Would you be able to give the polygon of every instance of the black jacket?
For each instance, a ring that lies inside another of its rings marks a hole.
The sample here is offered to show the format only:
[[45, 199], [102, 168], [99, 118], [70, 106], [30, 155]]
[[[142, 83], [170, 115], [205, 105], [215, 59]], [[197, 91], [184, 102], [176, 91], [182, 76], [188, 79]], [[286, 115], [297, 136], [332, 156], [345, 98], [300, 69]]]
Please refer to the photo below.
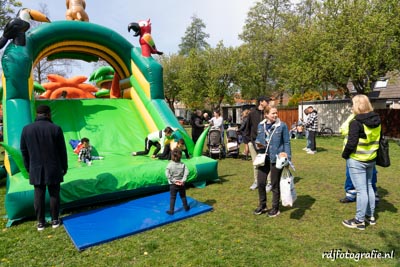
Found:
[[192, 119], [192, 139], [195, 144], [196, 142], [202, 133], [204, 129], [204, 126], [202, 117], [198, 116], [199, 115], [194, 115]]
[[62, 130], [59, 126], [53, 124], [49, 118], [40, 116], [36, 120], [35, 122], [24, 127], [21, 136], [20, 147], [23, 157], [25, 166], [30, 175], [30, 184], [35, 185], [41, 185], [58, 184], [63, 182], [63, 176], [67, 173], [68, 165], [66, 147]]
[[354, 120], [350, 123], [349, 128], [348, 139], [344, 149], [341, 156], [345, 159], [349, 158], [351, 153], [355, 152], [360, 138], [366, 138], [366, 136], [363, 125], [365, 125], [370, 128], [374, 128], [378, 127], [381, 123], [380, 117], [377, 113], [373, 112], [368, 112], [370, 113], [359, 114], [355, 116]]
[[263, 110], [259, 110], [258, 108], [255, 108], [249, 113], [247, 122], [246, 127], [243, 134], [245, 136], [252, 142], [256, 139], [257, 135], [258, 124], [264, 119], [264, 114]]

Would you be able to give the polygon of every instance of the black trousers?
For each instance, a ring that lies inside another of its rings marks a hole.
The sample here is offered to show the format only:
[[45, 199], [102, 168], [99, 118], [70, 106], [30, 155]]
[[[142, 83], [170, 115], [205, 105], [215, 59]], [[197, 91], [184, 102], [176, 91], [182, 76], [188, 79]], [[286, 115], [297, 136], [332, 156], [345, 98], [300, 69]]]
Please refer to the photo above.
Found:
[[185, 186], [179, 186], [174, 184], [170, 184], [170, 193], [171, 199], [176, 199], [177, 193], [179, 193], [179, 196], [182, 198], [180, 199], [186, 198], [186, 190]]
[[[34, 185], [34, 207], [38, 223], [45, 223], [45, 209], [46, 211], [45, 203], [46, 189], [46, 185]], [[50, 213], [53, 220], [59, 220], [60, 198], [60, 184], [55, 184], [53, 185], [47, 185], [50, 197]]]
[[157, 153], [161, 150], [161, 146], [159, 142], [154, 142], [150, 140], [146, 137], [145, 140], [145, 150], [143, 151], [136, 152], [136, 155], [147, 155], [149, 152], [151, 147], [154, 146], [156, 147], [155, 152], [154, 150], [153, 155], [157, 155]]
[[310, 144], [310, 148], [312, 151], [316, 151], [316, 132], [314, 131], [309, 131], [308, 140], [309, 138]]
[[267, 208], [267, 202], [266, 183], [267, 177], [270, 171], [271, 172], [272, 200], [272, 209], [279, 210], [280, 192], [280, 181], [282, 169], [277, 169], [275, 163], [271, 163], [267, 160], [264, 166], [258, 167], [257, 174], [257, 179], [259, 199], [259, 206], [263, 208]]

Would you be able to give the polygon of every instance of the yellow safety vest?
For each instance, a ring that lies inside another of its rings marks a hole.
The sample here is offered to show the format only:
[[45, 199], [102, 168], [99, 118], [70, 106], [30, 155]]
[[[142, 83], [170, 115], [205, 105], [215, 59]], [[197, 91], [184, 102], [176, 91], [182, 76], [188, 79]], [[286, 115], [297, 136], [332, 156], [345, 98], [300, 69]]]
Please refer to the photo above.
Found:
[[377, 151], [379, 147], [379, 143], [381, 130], [381, 126], [379, 125], [378, 127], [374, 128], [370, 128], [365, 125], [363, 125], [364, 131], [366, 135], [366, 138], [359, 138], [357, 147], [355, 152], [354, 152], [350, 154], [350, 158], [360, 161], [364, 162], [369, 161], [375, 159], [377, 155]]

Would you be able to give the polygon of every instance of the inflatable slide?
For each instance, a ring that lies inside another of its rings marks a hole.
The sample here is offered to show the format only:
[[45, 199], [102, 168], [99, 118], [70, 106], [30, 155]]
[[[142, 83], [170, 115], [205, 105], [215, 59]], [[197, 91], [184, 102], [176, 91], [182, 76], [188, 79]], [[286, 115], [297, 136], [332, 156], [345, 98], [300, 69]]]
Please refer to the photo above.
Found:
[[[120, 35], [112, 30], [96, 24], [77, 21], [57, 21], [43, 25], [26, 32], [26, 46], [20, 46], [10, 43], [6, 48], [2, 59], [3, 73], [2, 81], [3, 93], [4, 146], [6, 150], [5, 165], [7, 172], [7, 185], [5, 205], [9, 226], [16, 220], [34, 216], [33, 203], [33, 187], [29, 183], [26, 171], [21, 163], [21, 155], [19, 150], [20, 138], [23, 127], [35, 120], [35, 109], [37, 105], [46, 104], [52, 108], [52, 120], [63, 129], [68, 151], [69, 168], [61, 187], [61, 204], [63, 209], [84, 205], [88, 205], [99, 202], [135, 196], [168, 189], [168, 184], [164, 172], [168, 161], [152, 159], [148, 156], [131, 156], [132, 151], [144, 150], [144, 140], [148, 133], [170, 126], [179, 129], [185, 140], [192, 157], [184, 160], [190, 171], [188, 182], [197, 185], [203, 185], [208, 181], [218, 180], [217, 161], [201, 155], [206, 132], [195, 146], [164, 100], [161, 65], [151, 57], [143, 57], [140, 48], [135, 47]], [[119, 97], [111, 98], [76, 99], [39, 99], [34, 95], [32, 67], [44, 57], [50, 59], [67, 58], [89, 61], [96, 61], [101, 58], [108, 62], [119, 78]], [[91, 166], [78, 162], [69, 141], [83, 138], [88, 136], [96, 154], [104, 156], [104, 160], [95, 160]]]

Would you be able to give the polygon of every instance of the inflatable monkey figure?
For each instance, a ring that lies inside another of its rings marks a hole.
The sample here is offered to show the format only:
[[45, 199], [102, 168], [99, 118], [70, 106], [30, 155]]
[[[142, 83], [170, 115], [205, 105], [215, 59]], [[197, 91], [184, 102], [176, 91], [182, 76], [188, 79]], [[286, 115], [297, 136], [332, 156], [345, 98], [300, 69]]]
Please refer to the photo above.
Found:
[[86, 4], [85, 0], [66, 0], [66, 5], [67, 9], [66, 14], [66, 19], [69, 20], [84, 21], [88, 22], [89, 18], [86, 12], [85, 13]]

